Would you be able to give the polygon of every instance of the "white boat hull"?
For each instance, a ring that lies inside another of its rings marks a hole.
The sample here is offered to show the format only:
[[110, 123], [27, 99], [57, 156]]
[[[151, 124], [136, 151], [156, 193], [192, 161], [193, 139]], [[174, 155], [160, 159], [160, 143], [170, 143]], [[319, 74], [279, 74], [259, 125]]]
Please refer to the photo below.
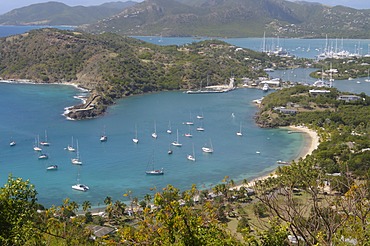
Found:
[[72, 186], [72, 189], [85, 192], [89, 190], [89, 187], [83, 184], [76, 184]]

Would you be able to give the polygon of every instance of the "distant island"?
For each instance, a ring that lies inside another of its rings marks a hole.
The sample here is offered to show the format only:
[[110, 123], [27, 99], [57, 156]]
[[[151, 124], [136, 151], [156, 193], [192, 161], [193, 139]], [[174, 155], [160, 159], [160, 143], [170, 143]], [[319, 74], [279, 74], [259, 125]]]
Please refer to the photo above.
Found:
[[252, 0], [234, 0], [224, 1], [202, 0], [198, 1], [186, 0], [148, 0], [138, 3], [133, 1], [108, 3], [97, 6], [84, 7], [80, 6], [72, 7], [56, 2], [35, 4], [14, 10], [0, 16], [0, 25], [67, 25], [78, 26], [79, 29], [87, 32], [99, 34], [109, 32], [127, 36], [171, 36], [175, 37], [190, 36], [229, 37], [262, 37], [264, 33], [270, 37], [309, 38], [324, 38], [328, 36], [332, 38], [357, 38], [368, 39], [370, 31], [370, 10], [360, 10], [342, 6], [336, 6], [332, 7], [320, 4], [303, 1], [271, 0], [256, 1]]
[[0, 25], [37, 25], [60, 26], [58, 25], [77, 26], [87, 24], [91, 24], [103, 19], [117, 14], [121, 12], [126, 8], [131, 7], [137, 3], [132, 1], [122, 2], [111, 2], [96, 6], [88, 6], [90, 7], [78, 6], [72, 7], [60, 2], [50, 1], [50, 2], [34, 4], [10, 11], [0, 16]]

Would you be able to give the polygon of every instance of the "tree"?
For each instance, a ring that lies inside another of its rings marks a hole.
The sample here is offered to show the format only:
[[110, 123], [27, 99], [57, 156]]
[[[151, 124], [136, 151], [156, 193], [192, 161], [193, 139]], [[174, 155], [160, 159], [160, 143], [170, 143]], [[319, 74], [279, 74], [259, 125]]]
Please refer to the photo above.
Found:
[[206, 202], [201, 209], [195, 209], [186, 201], [191, 198], [190, 194], [195, 194], [197, 191], [194, 185], [192, 190], [185, 192], [184, 198], [186, 203], [180, 205], [180, 194], [179, 190], [169, 184], [161, 193], [156, 193], [154, 199], [155, 211], [145, 207], [141, 219], [136, 227], [127, 226], [119, 230], [120, 239], [133, 245], [143, 245], [147, 244], [154, 245], [239, 245], [240, 243], [230, 235], [222, 224], [217, 219], [216, 210], [211, 202]]
[[89, 201], [84, 201], [82, 204], [83, 211], [86, 212], [91, 208], [91, 202]]
[[37, 199], [37, 193], [34, 187], [29, 180], [24, 181], [20, 178], [13, 178], [10, 174], [7, 183], [0, 190], [0, 244], [5, 245], [24, 245], [28, 242], [39, 242], [40, 235], [38, 229], [37, 231], [35, 222], [37, 217], [37, 212], [38, 204], [36, 203]]

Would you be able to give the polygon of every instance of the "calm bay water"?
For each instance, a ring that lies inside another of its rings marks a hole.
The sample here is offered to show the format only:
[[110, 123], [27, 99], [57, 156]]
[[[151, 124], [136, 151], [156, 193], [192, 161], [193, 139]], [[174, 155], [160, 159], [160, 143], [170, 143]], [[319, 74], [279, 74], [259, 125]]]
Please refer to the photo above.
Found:
[[[182, 189], [190, 188], [192, 183], [197, 184], [200, 189], [218, 183], [227, 175], [236, 181], [258, 176], [275, 168], [277, 159], [291, 159], [295, 157], [304, 144], [302, 134], [287, 134], [285, 130], [271, 129], [261, 129], [254, 125], [253, 116], [257, 110], [251, 101], [264, 95], [261, 90], [241, 89], [224, 94], [198, 95], [190, 95], [179, 92], [165, 92], [127, 98], [117, 102], [105, 116], [93, 120], [75, 121], [68, 121], [61, 115], [64, 107], [78, 102], [72, 96], [80, 92], [72, 87], [53, 85], [1, 84], [0, 85], [0, 105], [9, 105], [0, 109], [2, 117], [0, 124], [0, 182], [5, 184], [8, 173], [30, 180], [38, 189], [40, 202], [46, 205], [59, 204], [66, 196], [79, 203], [89, 199], [95, 206], [101, 204], [106, 196], [111, 196], [115, 199], [123, 199], [122, 194], [130, 190], [137, 196], [141, 197], [147, 193], [152, 193], [151, 188], [156, 187], [160, 189], [169, 184]], [[52, 146], [43, 148], [49, 156], [49, 160], [38, 160], [38, 154], [33, 151], [33, 145], [37, 134], [43, 141], [45, 129]], [[73, 166], [69, 160], [76, 155], [64, 149], [73, 139], [79, 141], [80, 156], [83, 161], [83, 166]], [[148, 176], [144, 173], [152, 159], [156, 168], [164, 168], [166, 173], [162, 176]], [[85, 193], [72, 190], [71, 186], [76, 182], [78, 172], [82, 182], [90, 186], [91, 190]], [[173, 155], [166, 154], [171, 142], [176, 140], [176, 129], [179, 129], [179, 141], [184, 145], [180, 148], [173, 147]], [[206, 154], [201, 151], [202, 146], [211, 142], [214, 148], [214, 154]], [[190, 138], [182, 136], [189, 131], [189, 126], [182, 123], [192, 119], [195, 123], [190, 129], [194, 137]], [[98, 138], [104, 130], [109, 137], [108, 142], [102, 144]], [[194, 143], [196, 162], [186, 160], [187, 154], [191, 154]], [[46, 165], [57, 164], [61, 168], [56, 171], [46, 171]], [[133, 144], [132, 139], [135, 135], [135, 124], [138, 130], [139, 144]], [[159, 139], [153, 139], [150, 134], [154, 131], [155, 123]], [[241, 122], [244, 136], [240, 137], [236, 136]], [[194, 129], [202, 123], [205, 132], [198, 132]], [[10, 148], [9, 143], [12, 138], [17, 142], [16, 146]], [[170, 121], [173, 134], [166, 133]], [[196, 119], [196, 115], [201, 114], [205, 115], [203, 120]]]
[[[110, 196], [114, 199], [126, 199], [122, 195], [131, 189], [134, 196], [141, 197], [147, 193], [153, 194], [152, 188], [161, 189], [169, 183], [183, 190], [189, 188], [194, 183], [200, 188], [207, 188], [219, 182], [227, 175], [236, 181], [255, 177], [275, 169], [277, 160], [290, 160], [295, 158], [304, 144], [302, 134], [287, 134], [286, 130], [272, 129], [260, 129], [254, 123], [253, 117], [257, 109], [251, 101], [265, 95], [261, 90], [239, 89], [226, 94], [190, 95], [179, 92], [166, 92], [130, 97], [119, 101], [111, 107], [106, 115], [93, 120], [69, 121], [62, 116], [63, 108], [80, 102], [74, 96], [83, 93], [72, 87], [57, 85], [33, 85], [0, 83], [0, 103], [7, 106], [0, 108], [0, 183], [5, 183], [9, 173], [27, 179], [36, 185], [39, 201], [45, 205], [60, 204], [64, 198], [68, 197], [79, 203], [88, 200], [95, 206], [102, 205], [105, 197]], [[315, 80], [308, 77], [309, 69], [297, 69], [290, 71], [276, 71], [270, 76], [313, 84]], [[336, 81], [334, 85], [345, 91], [369, 93], [369, 84], [360, 79], [361, 84], [356, 81]], [[35, 138], [44, 139], [45, 129], [52, 146], [43, 148], [49, 156], [49, 160], [38, 160], [38, 154], [32, 150]], [[82, 166], [71, 165], [70, 159], [76, 155], [63, 149], [72, 142], [72, 137], [79, 142], [80, 155], [83, 162]], [[230, 39], [224, 40], [239, 46], [260, 50], [262, 39]], [[164, 38], [159, 42], [152, 37], [143, 37], [154, 43], [169, 44], [180, 44], [192, 42], [191, 38]], [[311, 47], [311, 52], [315, 47], [313, 40], [284, 40], [282, 46], [289, 44], [293, 47]], [[152, 159], [156, 168], [164, 168], [166, 173], [162, 176], [146, 176], [145, 171]], [[72, 190], [70, 186], [76, 183], [78, 172], [82, 183], [89, 185], [91, 190], [85, 193]], [[174, 152], [171, 156], [167, 154], [170, 143], [176, 139], [176, 128], [180, 132], [179, 140], [184, 146], [180, 148], [171, 147]], [[211, 142], [215, 150], [213, 154], [203, 154], [200, 147]], [[187, 161], [186, 156], [192, 153], [193, 144], [195, 148], [196, 162]], [[109, 138], [107, 143], [100, 143], [99, 138], [104, 129]], [[46, 165], [57, 164], [60, 168], [56, 171], [46, 171]], [[135, 125], [138, 131], [139, 144], [133, 144], [132, 139], [135, 135]], [[159, 138], [155, 140], [150, 136], [154, 130], [155, 124]], [[235, 136], [242, 122], [243, 137]], [[201, 124], [205, 128], [205, 132], [198, 132], [194, 129]], [[190, 128], [182, 122], [194, 120], [194, 126]], [[182, 135], [190, 131], [194, 134], [192, 138], [187, 138]], [[166, 133], [169, 122], [173, 131], [171, 135]], [[18, 144], [13, 147], [8, 146], [11, 140], [15, 140]], [[4, 35], [4, 27], [0, 27], [0, 36], [6, 36], [11, 34]], [[205, 115], [203, 120], [196, 119], [196, 115], [201, 114]], [[325, 45], [325, 40], [318, 40], [321, 45]], [[304, 54], [314, 54], [301, 49]], [[352, 41], [351, 45], [359, 42]]]

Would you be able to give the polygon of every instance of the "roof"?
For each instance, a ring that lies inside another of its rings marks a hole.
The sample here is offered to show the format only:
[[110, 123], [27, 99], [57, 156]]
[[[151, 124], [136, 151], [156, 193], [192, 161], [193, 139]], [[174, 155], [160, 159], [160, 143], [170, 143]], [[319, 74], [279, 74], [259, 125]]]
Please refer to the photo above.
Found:
[[87, 228], [91, 230], [93, 234], [97, 237], [101, 237], [110, 234], [116, 230], [115, 228], [107, 227], [96, 225], [88, 225]]

